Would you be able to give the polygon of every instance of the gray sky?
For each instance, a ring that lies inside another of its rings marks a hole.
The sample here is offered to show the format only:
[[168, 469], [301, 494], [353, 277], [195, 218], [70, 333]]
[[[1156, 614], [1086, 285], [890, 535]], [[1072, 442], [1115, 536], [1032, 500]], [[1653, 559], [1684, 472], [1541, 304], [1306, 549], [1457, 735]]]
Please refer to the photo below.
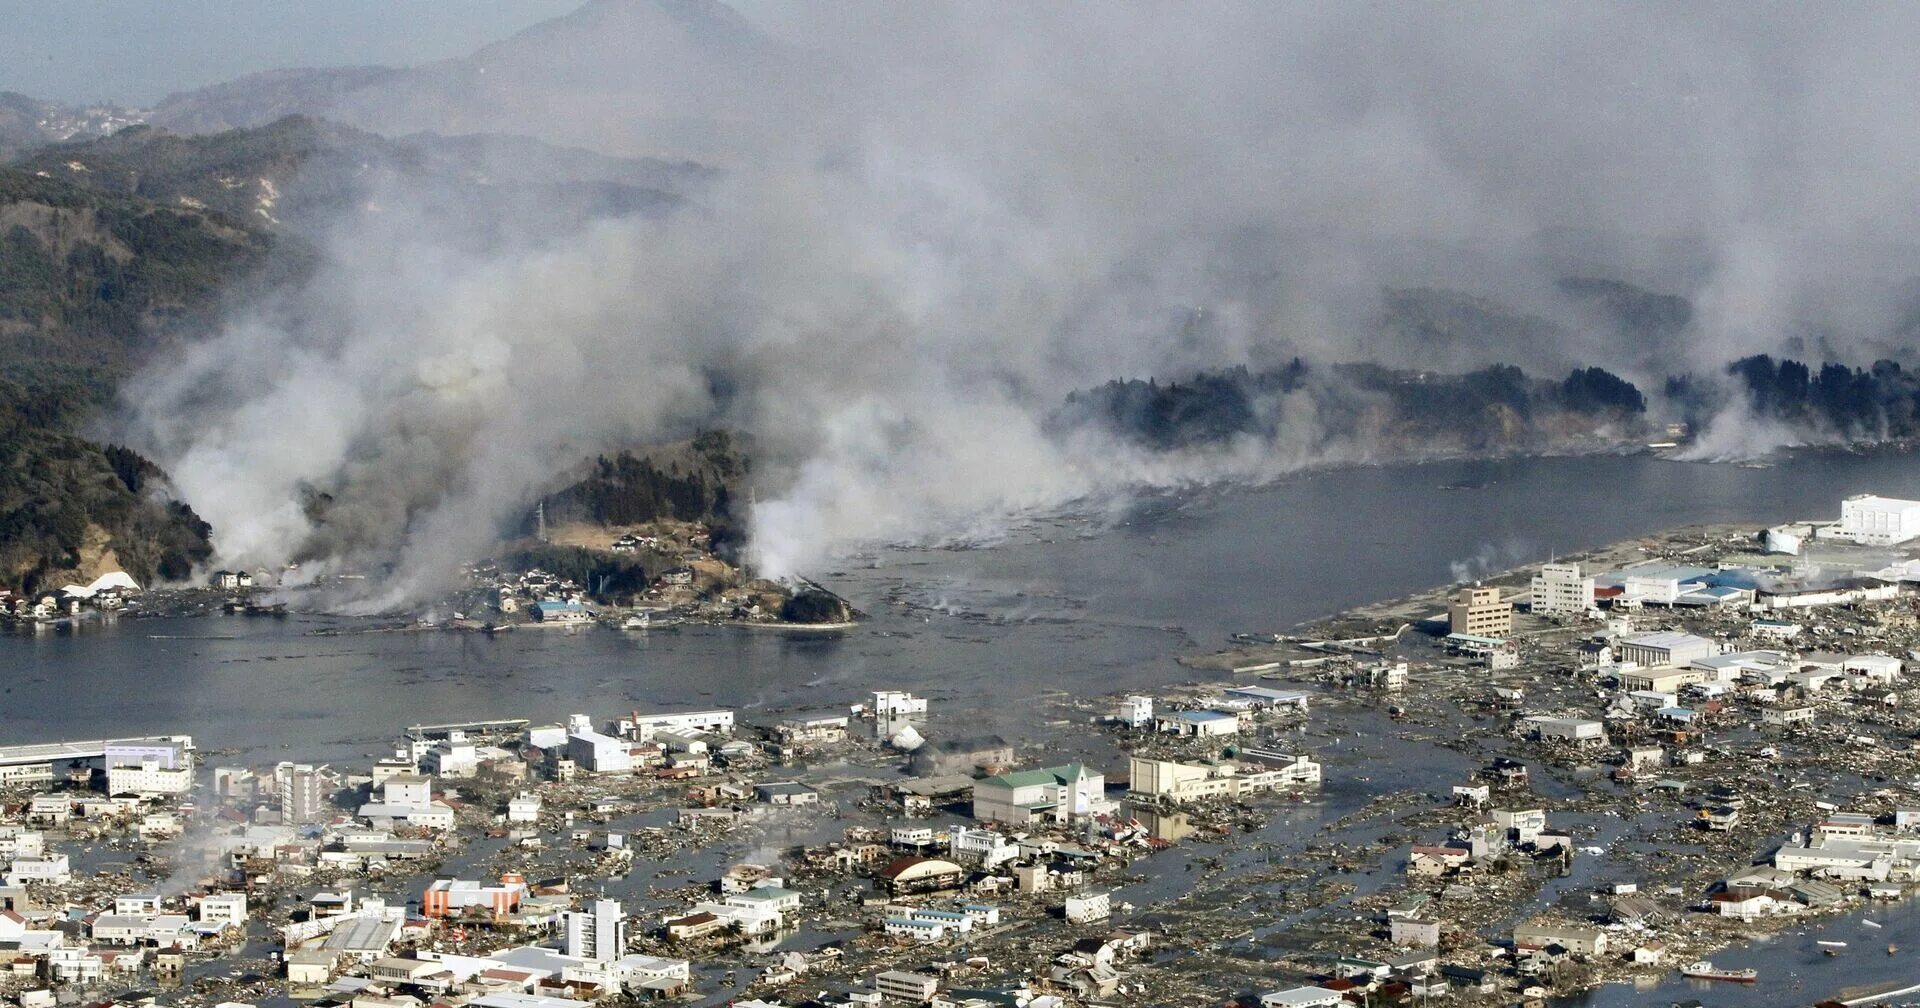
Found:
[[194, 0], [184, 3], [155, 0], [0, 0], [0, 88], [67, 103], [106, 100], [136, 106], [150, 103], [172, 92], [213, 84], [256, 71], [293, 66], [403, 65], [462, 55], [530, 25], [570, 11], [585, 0], [317, 0]]

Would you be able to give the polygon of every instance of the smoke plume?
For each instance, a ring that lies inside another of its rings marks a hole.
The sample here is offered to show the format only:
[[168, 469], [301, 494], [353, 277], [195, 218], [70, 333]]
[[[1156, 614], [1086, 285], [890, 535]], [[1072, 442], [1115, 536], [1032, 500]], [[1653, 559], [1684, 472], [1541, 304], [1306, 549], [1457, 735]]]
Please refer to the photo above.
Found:
[[[751, 432], [760, 455], [753, 546], [767, 573], [795, 573], [858, 541], [983, 534], [1011, 514], [1145, 485], [1270, 476], [1306, 464], [1371, 458], [1364, 436], [1323, 428], [1308, 396], [1290, 396], [1286, 441], [1159, 455], [1045, 423], [1068, 390], [1108, 380], [1303, 357], [1423, 366], [1608, 364], [1641, 381], [1669, 372], [1714, 370], [1743, 352], [1832, 350], [1867, 359], [1902, 347], [1917, 263], [1907, 215], [1920, 146], [1898, 78], [1920, 33], [1920, 10], [1752, 11], [1663, 4], [1503, 9], [1346, 5], [829, 4], [756, 9], [757, 25], [693, 0], [600, 0], [577, 14], [387, 91], [362, 90], [329, 111], [373, 129], [500, 130], [630, 156], [698, 157], [720, 171], [673, 213], [558, 222], [530, 208], [483, 233], [443, 211], [464, 195], [395, 180], [366, 205], [314, 234], [321, 262], [302, 284], [235, 310], [222, 330], [132, 386], [126, 426], [215, 527], [225, 562], [333, 561], [391, 567], [389, 602], [441, 585], [581, 456], [721, 425]], [[1379, 326], [1383, 288], [1472, 291], [1551, 322], [1553, 336], [1448, 344]], [[1564, 275], [1606, 275], [1691, 299], [1693, 316], [1662, 341], [1633, 345], [1555, 284]]]

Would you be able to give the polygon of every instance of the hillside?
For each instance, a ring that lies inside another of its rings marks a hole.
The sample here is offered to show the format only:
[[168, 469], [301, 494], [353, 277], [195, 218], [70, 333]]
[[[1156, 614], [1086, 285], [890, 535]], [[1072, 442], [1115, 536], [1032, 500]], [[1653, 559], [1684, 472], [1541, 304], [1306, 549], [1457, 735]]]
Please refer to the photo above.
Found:
[[536, 207], [542, 219], [563, 222], [630, 213], [664, 212], [683, 201], [679, 191], [699, 185], [712, 171], [696, 164], [614, 158], [515, 137], [418, 135], [396, 140], [320, 119], [293, 114], [262, 126], [204, 135], [184, 135], [144, 124], [108, 136], [50, 145], [20, 156], [12, 166], [101, 194], [136, 197], [172, 206], [206, 209], [260, 228], [278, 231], [308, 231], [376, 205], [397, 188], [413, 194], [426, 211], [491, 223]]
[[582, 523], [601, 526], [631, 526], [664, 519], [707, 523], [712, 530], [714, 552], [728, 554], [742, 542], [744, 513], [736, 506], [749, 472], [748, 456], [739, 438], [724, 431], [705, 431], [685, 443], [654, 448], [637, 455], [629, 451], [590, 460], [570, 477], [576, 481], [541, 499], [549, 524]]
[[141, 582], [181, 577], [209, 554], [207, 527], [185, 506], [167, 498], [164, 474], [130, 451], [96, 443], [78, 432], [133, 366], [210, 322], [224, 285], [260, 270], [272, 245], [270, 238], [213, 213], [96, 192], [22, 171], [0, 168], [0, 582], [30, 588], [120, 565]]
[[1344, 442], [1386, 455], [1503, 454], [1594, 447], [1640, 436], [1648, 429], [1645, 397], [1632, 384], [1599, 368], [1577, 369], [1560, 382], [1533, 378], [1513, 366], [1498, 365], [1460, 374], [1403, 371], [1372, 364], [1343, 364], [1319, 368], [1297, 359], [1280, 368], [1253, 373], [1245, 368], [1198, 374], [1188, 382], [1118, 381], [1071, 394], [1054, 419], [1056, 429], [1093, 428], [1155, 451], [1223, 447], [1242, 438], [1309, 449], [1320, 455]]
[[0, 168], [0, 376], [30, 385], [37, 392], [79, 405], [101, 402], [129, 369], [181, 336], [209, 324], [224, 285], [265, 265], [273, 243], [270, 237], [214, 212], [100, 192], [23, 170]]

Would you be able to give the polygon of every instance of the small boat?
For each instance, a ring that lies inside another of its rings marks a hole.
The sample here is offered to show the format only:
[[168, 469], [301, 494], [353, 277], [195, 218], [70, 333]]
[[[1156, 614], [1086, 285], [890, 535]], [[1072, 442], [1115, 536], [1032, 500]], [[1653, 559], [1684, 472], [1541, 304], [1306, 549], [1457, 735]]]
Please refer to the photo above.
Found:
[[1757, 971], [1750, 969], [1735, 969], [1715, 967], [1711, 962], [1703, 960], [1691, 964], [1681, 969], [1681, 974], [1691, 978], [1734, 982], [1751, 983], [1757, 981]]
[[1884, 926], [1873, 920], [1863, 918], [1862, 923], [1866, 926], [1877, 929], [1879, 929]]
[[626, 617], [620, 627], [625, 630], [645, 630], [651, 626], [651, 616], [647, 613], [636, 613]]
[[1826, 940], [1817, 940], [1817, 944], [1823, 946], [1843, 948], [1847, 946], [1848, 943], [1844, 941]]
[[1898, 954], [1898, 949], [1897, 945], [1890, 943], [1887, 947], [1887, 954], [1891, 956]]

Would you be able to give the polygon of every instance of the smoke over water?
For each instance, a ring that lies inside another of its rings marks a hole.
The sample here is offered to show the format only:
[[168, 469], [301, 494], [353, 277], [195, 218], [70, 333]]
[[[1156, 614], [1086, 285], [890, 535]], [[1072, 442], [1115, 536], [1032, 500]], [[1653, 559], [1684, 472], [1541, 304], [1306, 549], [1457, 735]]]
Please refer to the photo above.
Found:
[[[1643, 383], [1667, 372], [1712, 371], [1743, 352], [1829, 352], [1862, 362], [1902, 349], [1920, 257], [1907, 242], [1920, 135], [1888, 75], [1913, 57], [1920, 11], [1774, 12], [1768, 22], [1681, 6], [1518, 9], [1484, 17], [1444, 7], [835, 5], [764, 9], [755, 28], [714, 4], [602, 0], [573, 17], [475, 57], [488, 83], [465, 107], [363, 93], [337, 112], [371, 129], [497, 130], [633, 156], [697, 157], [720, 170], [672, 212], [560, 220], [523, 205], [481, 228], [448, 212], [466, 193], [400, 178], [309, 237], [321, 255], [305, 280], [233, 310], [221, 331], [128, 389], [125, 435], [155, 455], [215, 531], [223, 563], [390, 568], [374, 606], [406, 601], [443, 584], [583, 455], [729, 426], [755, 437], [754, 552], [768, 574], [801, 572], [860, 541], [989, 536], [1010, 514], [1182, 481], [1266, 477], [1311, 463], [1370, 459], [1364, 436], [1323, 428], [1310, 395], [1288, 397], [1283, 440], [1160, 455], [1045, 422], [1067, 391], [1103, 381], [1304, 357], [1426, 367], [1607, 365]], [[1378, 326], [1382, 289], [1426, 286], [1476, 292], [1553, 322], [1558, 338], [1444, 344]], [[1692, 299], [1694, 317], [1666, 341], [1628, 345], [1554, 286], [1566, 274], [1607, 275]]]

